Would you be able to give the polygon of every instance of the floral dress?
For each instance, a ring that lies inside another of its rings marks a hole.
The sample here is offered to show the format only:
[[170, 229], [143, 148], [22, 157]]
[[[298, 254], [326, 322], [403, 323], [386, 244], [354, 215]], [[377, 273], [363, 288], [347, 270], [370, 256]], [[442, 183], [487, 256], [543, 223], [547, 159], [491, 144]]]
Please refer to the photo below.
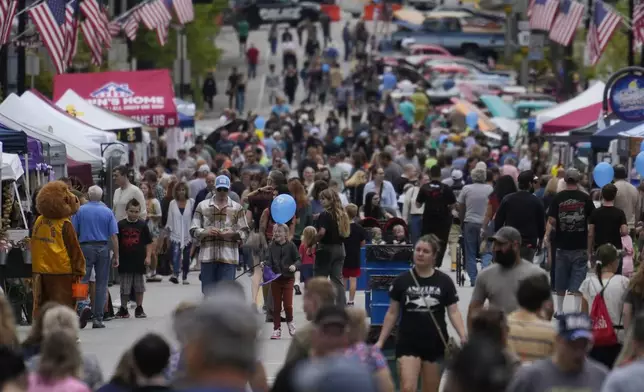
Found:
[[[160, 203], [158, 199], [153, 198], [146, 200], [147, 218], [147, 223], [151, 236], [153, 240], [159, 236], [160, 232], [160, 227], [159, 223], [162, 215], [162, 211]], [[160, 219], [154, 221], [149, 217], [156, 217]]]

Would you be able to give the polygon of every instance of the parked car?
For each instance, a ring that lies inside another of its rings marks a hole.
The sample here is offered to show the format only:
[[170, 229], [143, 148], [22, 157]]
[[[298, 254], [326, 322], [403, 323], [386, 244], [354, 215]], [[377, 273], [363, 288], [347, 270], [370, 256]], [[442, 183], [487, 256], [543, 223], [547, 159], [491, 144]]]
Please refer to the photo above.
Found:
[[414, 43], [407, 46], [402, 49], [402, 55], [406, 56], [423, 55], [436, 55], [451, 56], [450, 52], [442, 46], [429, 44], [418, 44]]
[[406, 38], [413, 38], [417, 44], [423, 44], [440, 45], [453, 54], [460, 55], [473, 59], [492, 57], [496, 58], [505, 45], [505, 35], [500, 26], [493, 22], [482, 18], [473, 18], [464, 13], [432, 13], [423, 20], [422, 24], [417, 25], [404, 21], [397, 22], [399, 29], [391, 35], [394, 46], [400, 48], [402, 44], [402, 40]]

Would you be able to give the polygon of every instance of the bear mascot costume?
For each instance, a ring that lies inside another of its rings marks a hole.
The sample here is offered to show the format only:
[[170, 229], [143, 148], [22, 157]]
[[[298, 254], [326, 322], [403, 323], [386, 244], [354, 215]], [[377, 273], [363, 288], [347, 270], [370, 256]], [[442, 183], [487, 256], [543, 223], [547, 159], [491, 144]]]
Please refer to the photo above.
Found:
[[43, 186], [36, 198], [36, 206], [39, 216], [33, 226], [31, 241], [34, 304], [33, 313], [35, 318], [38, 313], [38, 309], [44, 304], [51, 301], [75, 308], [75, 300], [71, 286], [85, 275], [85, 260], [75, 231], [70, 218], [80, 207], [79, 199], [73, 194], [67, 184], [61, 181], [53, 181]]

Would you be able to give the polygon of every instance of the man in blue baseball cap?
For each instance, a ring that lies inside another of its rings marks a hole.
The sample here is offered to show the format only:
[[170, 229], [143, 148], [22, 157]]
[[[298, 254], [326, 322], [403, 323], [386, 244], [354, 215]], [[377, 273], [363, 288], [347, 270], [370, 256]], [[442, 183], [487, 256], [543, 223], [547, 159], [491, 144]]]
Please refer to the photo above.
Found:
[[195, 210], [190, 231], [192, 236], [199, 240], [200, 244], [198, 260], [201, 264], [201, 273], [202, 291], [205, 295], [213, 285], [222, 280], [233, 280], [235, 275], [236, 267], [239, 262], [239, 245], [244, 241], [248, 234], [249, 228], [243, 207], [228, 196], [231, 183], [229, 178], [223, 174], [216, 177], [214, 186], [215, 190], [214, 197], [201, 201]]
[[540, 360], [519, 369], [507, 391], [512, 392], [542, 392], [558, 390], [599, 391], [608, 373], [608, 369], [603, 365], [587, 357], [588, 352], [593, 345], [593, 323], [586, 313], [567, 313], [562, 315], [557, 322], [558, 333], [555, 345], [555, 351], [552, 357]]

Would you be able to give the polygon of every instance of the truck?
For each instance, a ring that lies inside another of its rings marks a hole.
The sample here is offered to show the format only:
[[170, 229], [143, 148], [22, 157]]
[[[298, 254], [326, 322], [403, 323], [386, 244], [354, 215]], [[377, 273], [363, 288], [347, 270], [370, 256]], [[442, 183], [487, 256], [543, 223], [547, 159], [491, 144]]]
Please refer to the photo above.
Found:
[[440, 45], [455, 55], [461, 55], [470, 59], [475, 59], [492, 57], [496, 59], [499, 52], [505, 47], [505, 34], [501, 26], [488, 19], [471, 17], [471, 15], [463, 12], [436, 12], [425, 17], [421, 24], [410, 23], [403, 20], [394, 21], [398, 26], [398, 30], [392, 34], [392, 40], [396, 48], [401, 48], [403, 39], [412, 38], [416, 44], [425, 44]]
[[232, 20], [236, 21], [243, 19], [247, 20], [251, 29], [256, 29], [263, 25], [269, 25], [273, 23], [286, 23], [294, 27], [304, 20], [308, 19], [313, 22], [318, 21], [321, 10], [320, 3], [289, 0], [282, 1], [276, 0], [242, 0], [234, 3], [232, 9]]

